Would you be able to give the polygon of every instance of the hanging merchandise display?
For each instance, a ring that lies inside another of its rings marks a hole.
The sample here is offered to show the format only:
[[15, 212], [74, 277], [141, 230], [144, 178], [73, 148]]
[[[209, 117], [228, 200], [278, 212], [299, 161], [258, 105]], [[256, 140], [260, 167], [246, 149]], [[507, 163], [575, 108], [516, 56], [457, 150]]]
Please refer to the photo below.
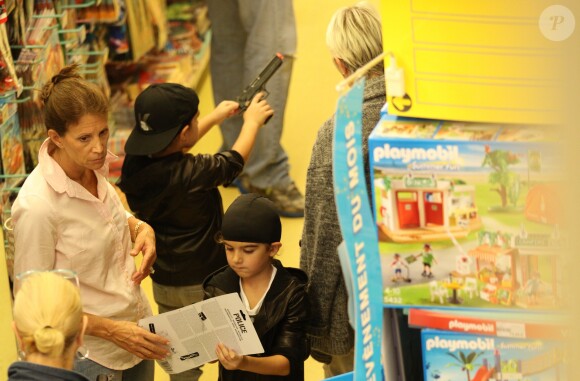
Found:
[[117, 21], [122, 11], [122, 7], [121, 2], [124, 0], [101, 0], [95, 4], [85, 7], [77, 8], [76, 13], [79, 22], [86, 23], [113, 23]]
[[[187, 5], [189, 10], [180, 14], [179, 25], [193, 31], [184, 39], [181, 29], [174, 31], [176, 35], [169, 44], [169, 29], [167, 21], [167, 4], [172, 8], [174, 2], [156, 2], [140, 0], [106, 0], [100, 1], [86, 0], [71, 2], [63, 0], [20, 0], [7, 4], [7, 21], [1, 30], [3, 59], [0, 63], [0, 98], [16, 96], [12, 102], [17, 103], [23, 140], [26, 171], [30, 172], [36, 164], [39, 145], [45, 137], [38, 86], [65, 65], [73, 63], [80, 65], [80, 72], [83, 77], [99, 85], [112, 100], [110, 123], [112, 146], [117, 154], [124, 154], [124, 133], [115, 134], [116, 126], [131, 128], [133, 123], [131, 110], [133, 100], [141, 90], [151, 83], [171, 81], [196, 86], [207, 63], [208, 53], [206, 48], [210, 37], [208, 29], [207, 11], [203, 1], [197, 1]], [[196, 26], [197, 21], [205, 32], [203, 37]]]
[[127, 14], [127, 23], [126, 23], [129, 33], [129, 40], [131, 52], [131, 58], [134, 62], [138, 60], [155, 47], [155, 41], [151, 17], [151, 13], [149, 11], [148, 4], [153, 2], [148, 2], [144, 0], [124, 0]]
[[54, 7], [37, 12], [38, 17], [29, 18], [31, 23], [24, 38], [24, 42], [17, 59], [16, 72], [23, 90], [18, 101], [18, 108], [22, 130], [22, 136], [27, 173], [31, 172], [38, 162], [37, 154], [45, 133], [42, 116], [42, 107], [39, 84], [43, 83], [57, 73], [64, 65], [64, 56], [59, 36], [57, 16]]

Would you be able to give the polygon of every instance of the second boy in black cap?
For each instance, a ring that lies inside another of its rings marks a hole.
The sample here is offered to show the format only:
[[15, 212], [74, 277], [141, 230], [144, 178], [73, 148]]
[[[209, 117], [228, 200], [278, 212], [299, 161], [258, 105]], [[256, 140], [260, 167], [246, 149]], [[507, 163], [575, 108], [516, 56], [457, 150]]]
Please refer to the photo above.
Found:
[[[198, 98], [194, 91], [178, 84], [167, 83], [151, 85], [138, 96], [135, 103], [136, 124], [125, 146], [126, 154], [119, 186], [126, 195], [129, 206], [137, 217], [151, 225], [156, 231], [157, 258], [152, 275], [154, 297], [159, 307], [159, 314], [203, 300], [201, 284], [205, 276], [227, 264], [223, 246], [216, 243], [215, 236], [221, 227], [223, 212], [222, 200], [217, 186], [230, 184], [241, 172], [253, 146], [256, 135], [267, 118], [273, 114], [273, 110], [260, 93], [255, 97], [243, 116], [244, 122], [240, 135], [231, 150], [212, 155], [208, 154], [194, 155], [187, 153], [212, 127], [237, 112], [238, 103], [231, 101], [223, 101], [208, 115], [199, 119]], [[171, 375], [171, 380], [197, 380], [201, 374], [201, 370], [196, 369], [177, 375]]]
[[219, 343], [214, 350], [220, 363], [218, 381], [304, 381], [304, 361], [309, 357], [309, 348], [306, 333], [306, 328], [310, 315], [310, 307], [308, 297], [305, 290], [308, 279], [302, 270], [283, 266], [281, 262], [275, 258], [281, 247], [281, 222], [274, 203], [268, 199], [258, 194], [242, 194], [230, 205], [223, 218], [222, 229], [218, 238], [225, 247], [228, 265], [209, 276], [203, 283], [206, 299], [230, 293], [238, 293], [255, 328], [265, 352], [255, 356], [241, 355], [224, 343]]

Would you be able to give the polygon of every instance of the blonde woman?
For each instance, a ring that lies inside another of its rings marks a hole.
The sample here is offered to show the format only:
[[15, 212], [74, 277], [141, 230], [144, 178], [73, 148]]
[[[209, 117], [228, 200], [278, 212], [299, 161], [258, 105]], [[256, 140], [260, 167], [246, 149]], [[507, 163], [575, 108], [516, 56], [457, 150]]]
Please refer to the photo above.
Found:
[[[333, 116], [320, 127], [312, 152], [306, 180], [306, 193], [305, 216], [301, 245], [300, 268], [306, 272], [310, 281], [308, 291], [312, 304], [312, 318], [309, 330], [312, 357], [324, 363], [325, 377], [335, 376], [353, 370], [354, 332], [348, 321], [347, 306], [347, 294], [337, 253], [337, 248], [342, 239], [334, 198], [332, 159], [332, 146], [335, 124]], [[346, 78], [383, 52], [381, 23], [376, 10], [363, 3], [337, 10], [330, 21], [327, 30], [326, 41], [335, 66], [342, 76]], [[368, 136], [379, 120], [381, 108], [386, 101], [386, 93], [383, 63], [367, 72], [363, 98], [362, 115], [363, 156], [365, 160], [365, 172], [367, 187], [370, 195], [370, 182], [368, 156]]]
[[70, 280], [51, 272], [39, 272], [32, 274], [25, 279], [16, 295], [13, 309], [14, 317], [13, 327], [17, 338], [21, 360], [12, 364], [8, 370], [8, 380], [45, 381], [57, 380], [76, 381], [88, 381], [87, 377], [72, 371], [75, 354], [83, 342], [83, 337], [87, 322], [87, 317], [83, 315], [79, 290]]

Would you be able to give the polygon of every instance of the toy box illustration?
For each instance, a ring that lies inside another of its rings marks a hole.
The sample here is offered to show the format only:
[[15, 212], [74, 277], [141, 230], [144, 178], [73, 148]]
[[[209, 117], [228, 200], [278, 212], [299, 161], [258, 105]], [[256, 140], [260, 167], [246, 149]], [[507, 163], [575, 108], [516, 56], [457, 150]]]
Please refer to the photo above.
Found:
[[565, 350], [562, 342], [536, 339], [517, 339], [488, 336], [481, 336], [434, 330], [423, 330], [421, 334], [422, 340], [424, 375], [424, 381], [458, 381], [462, 380], [471, 381], [508, 381], [517, 380], [526, 381], [567, 380], [565, 362]]
[[562, 207], [556, 138], [558, 132], [545, 127], [472, 123], [402, 118], [385, 114], [369, 138], [369, 151], [373, 181], [373, 201], [380, 243], [385, 303], [390, 305], [454, 307], [498, 309], [513, 308], [554, 309], [565, 302], [562, 274], [567, 237], [559, 221]]

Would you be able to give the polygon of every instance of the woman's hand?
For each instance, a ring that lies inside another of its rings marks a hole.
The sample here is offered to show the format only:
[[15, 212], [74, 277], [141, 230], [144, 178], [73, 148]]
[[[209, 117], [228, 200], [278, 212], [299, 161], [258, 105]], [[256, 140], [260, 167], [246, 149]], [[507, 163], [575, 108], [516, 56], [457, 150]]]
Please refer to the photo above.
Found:
[[239, 354], [222, 343], [219, 343], [216, 347], [216, 353], [219, 361], [225, 369], [230, 370], [235, 370], [240, 369], [244, 361], [245, 356]]
[[156, 360], [160, 360], [166, 358], [169, 354], [168, 346], [170, 341], [161, 336], [152, 333], [140, 327], [136, 323], [125, 321], [112, 321], [113, 323], [109, 333], [109, 340], [118, 346], [143, 359]]
[[156, 259], [156, 247], [155, 234], [153, 228], [143, 221], [136, 232], [133, 248], [130, 252], [130, 255], [134, 257], [141, 252], [143, 253], [143, 258], [139, 270], [133, 273], [131, 279], [135, 284], [139, 284], [152, 272], [154, 263]]

